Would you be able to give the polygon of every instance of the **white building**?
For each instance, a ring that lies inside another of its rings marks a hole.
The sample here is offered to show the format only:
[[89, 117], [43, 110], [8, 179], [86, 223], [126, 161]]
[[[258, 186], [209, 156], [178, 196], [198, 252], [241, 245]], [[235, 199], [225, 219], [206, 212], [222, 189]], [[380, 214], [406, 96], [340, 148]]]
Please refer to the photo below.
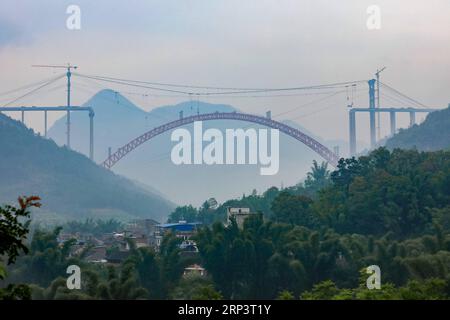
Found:
[[231, 218], [234, 217], [239, 228], [243, 228], [243, 225], [246, 218], [250, 216], [256, 214], [251, 212], [250, 213], [250, 208], [234, 208], [228, 207], [227, 210], [227, 225], [231, 223]]

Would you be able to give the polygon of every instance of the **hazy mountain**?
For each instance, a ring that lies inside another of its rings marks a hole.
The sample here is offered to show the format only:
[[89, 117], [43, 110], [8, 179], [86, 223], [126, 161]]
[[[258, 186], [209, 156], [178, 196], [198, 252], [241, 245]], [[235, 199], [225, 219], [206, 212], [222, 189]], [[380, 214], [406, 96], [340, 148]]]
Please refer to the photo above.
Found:
[[[320, 157], [301, 143], [286, 135], [280, 134], [280, 169], [277, 175], [269, 176], [260, 176], [259, 165], [176, 165], [171, 162], [170, 153], [175, 143], [170, 141], [170, 132], [166, 132], [145, 143], [121, 160], [113, 167], [114, 171], [131, 178], [153, 186], [159, 190], [171, 200], [180, 204], [187, 203], [198, 205], [209, 197], [216, 197], [219, 201], [249, 193], [255, 188], [261, 192], [271, 186], [290, 185], [297, 183], [304, 178], [311, 165], [313, 159], [321, 161]], [[220, 104], [212, 104], [198, 101], [188, 102], [156, 108], [147, 113], [133, 104], [123, 96], [110, 90], [102, 90], [83, 105], [92, 107], [95, 111], [95, 162], [102, 162], [108, 156], [108, 147], [112, 147], [112, 152], [131, 140], [154, 127], [178, 118], [181, 110], [185, 116], [201, 113], [239, 111], [231, 106]], [[88, 116], [80, 113], [72, 113], [72, 148], [88, 154]], [[244, 128], [261, 128], [263, 127], [240, 121], [218, 120], [203, 122], [203, 130], [213, 127], [225, 132], [225, 129]], [[49, 131], [49, 136], [59, 144], [65, 144], [65, 115]], [[297, 123], [288, 122], [304, 132], [309, 133]], [[192, 124], [186, 127], [192, 132]]]
[[413, 126], [407, 129], [402, 129], [396, 134], [386, 141], [386, 145], [389, 149], [400, 148], [407, 149], [416, 148], [422, 151], [427, 151], [446, 150], [450, 149], [450, 107], [448, 108], [430, 113], [425, 120], [421, 124]]
[[159, 195], [127, 179], [97, 165], [81, 154], [56, 145], [53, 141], [40, 137], [21, 123], [0, 114], [0, 147], [2, 154], [0, 161], [0, 202], [14, 204], [19, 195], [36, 195], [41, 196], [43, 207], [35, 213], [35, 220], [50, 222], [56, 222], [71, 219], [83, 219], [88, 217], [99, 218], [116, 218], [122, 220], [139, 217], [148, 217], [162, 221], [175, 206]]

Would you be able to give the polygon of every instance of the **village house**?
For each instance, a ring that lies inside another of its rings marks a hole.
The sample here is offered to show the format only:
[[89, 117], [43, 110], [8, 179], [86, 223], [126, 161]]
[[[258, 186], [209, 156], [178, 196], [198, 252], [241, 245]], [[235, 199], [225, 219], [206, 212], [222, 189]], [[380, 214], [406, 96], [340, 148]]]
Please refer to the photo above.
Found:
[[257, 213], [252, 213], [249, 208], [238, 208], [228, 207], [227, 210], [227, 221], [226, 225], [230, 224], [232, 219], [234, 218], [239, 228], [242, 229], [244, 224], [245, 219], [246, 219], [251, 216], [256, 214]]
[[136, 220], [126, 226], [125, 233], [126, 237], [133, 239], [135, 242], [137, 247], [146, 247], [144, 246], [157, 247], [157, 236], [159, 235], [159, 231], [158, 227], [157, 227], [160, 223], [152, 219], [139, 219], [141, 220]]
[[197, 264], [192, 264], [194, 265], [190, 265], [184, 269], [183, 276], [187, 276], [189, 275], [196, 274], [200, 276], [206, 276], [207, 274], [206, 269], [201, 266]]

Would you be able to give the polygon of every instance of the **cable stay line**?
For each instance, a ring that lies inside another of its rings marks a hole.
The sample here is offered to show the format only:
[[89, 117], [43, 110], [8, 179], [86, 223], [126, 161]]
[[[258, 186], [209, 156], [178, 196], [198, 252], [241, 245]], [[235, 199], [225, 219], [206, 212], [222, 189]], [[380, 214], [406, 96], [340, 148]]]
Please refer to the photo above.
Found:
[[65, 75], [61, 75], [51, 80], [46, 82], [38, 87], [14, 99], [3, 105], [3, 107], [5, 107], [24, 98], [51, 84], [64, 77], [65, 77]]
[[[88, 75], [77, 73], [73, 73], [77, 75], [96, 78], [108, 80], [112, 80], [125, 82], [146, 84], [150, 85], [166, 87], [190, 88], [193, 89], [219, 90], [247, 91], [262, 92], [269, 91], [290, 90], [294, 90], [311, 89], [320, 88], [328, 86], [342, 86], [347, 84], [351, 84], [361, 82], [366, 82], [366, 80], [351, 81], [347, 82], [334, 83], [322, 85], [308, 86], [304, 87], [270, 88], [253, 88], [243, 87], [239, 88], [235, 87], [228, 87], [206, 86], [202, 86], [182, 84], [165, 83], [144, 81], [110, 77], [97, 75]], [[191, 92], [194, 94], [196, 92]]]
[[[289, 119], [290, 120], [298, 119], [308, 117], [315, 114], [319, 113], [326, 110], [331, 109], [331, 108], [336, 106], [337, 105], [333, 103], [333, 104], [330, 105], [330, 104], [322, 108], [318, 109], [315, 110], [309, 113], [308, 113], [294, 117]], [[354, 98], [356, 98], [362, 95], [359, 95]], [[343, 92], [345, 92], [344, 90]]]
[[101, 78], [88, 76], [79, 74], [77, 73], [73, 73], [73, 75], [76, 75], [85, 78], [97, 80], [107, 82], [113, 83], [130, 86], [144, 88], [152, 90], [167, 92], [178, 93], [188, 95], [193, 93], [191, 92], [184, 91], [169, 89], [161, 88], [149, 86], [146, 86], [138, 84], [134, 84], [122, 81], [116, 80], [109, 80]]
[[[305, 92], [288, 94], [284, 94], [246, 95], [234, 95], [220, 96], [215, 97], [210, 95], [211, 98], [238, 98], [236, 99], [245, 98], [269, 98], [288, 97], [307, 96], [328, 95], [337, 91], [321, 91], [319, 92]], [[144, 97], [167, 98], [186, 98], [186, 94], [160, 94], [149, 92], [141, 92], [118, 90], [113, 90], [125, 95], [131, 95]], [[91, 79], [82, 78], [79, 80], [87, 81], [96, 86], [102, 89], [108, 89], [108, 87], [102, 85], [95, 81]], [[79, 82], [75, 82], [79, 85], [87, 86], [87, 84], [83, 84]]]
[[[0, 96], [5, 96], [15, 92], [28, 89], [42, 84], [49, 81], [58, 79], [61, 76], [59, 76], [55, 77], [49, 78], [39, 81], [29, 84], [7, 91], [0, 93]], [[6, 98], [5, 100], [7, 100]]]
[[[234, 91], [212, 92], [204, 92], [186, 91], [170, 89], [152, 86], [142, 85], [149, 83], [142, 81], [130, 80], [115, 78], [115, 79], [98, 76], [90, 76], [78, 73], [74, 73], [74, 75], [91, 79], [124, 85], [145, 88], [152, 90], [164, 91], [167, 92], [178, 93], [187, 95], [208, 96], [238, 94], [263, 93], [269, 92], [292, 91], [304, 90], [325, 89], [339, 88], [349, 84], [353, 84], [366, 81], [364, 80], [318, 85], [301, 87], [272, 88], [257, 89], [239, 88], [240, 89], [234, 88]], [[221, 88], [221, 90], [225, 90], [227, 88]], [[212, 87], [206, 87], [209, 88], [214, 88]]]
[[382, 97], [387, 99], [390, 100], [390, 101], [400, 105], [401, 106], [415, 106], [414, 104], [409, 101], [405, 99], [400, 98], [400, 97], [389, 94], [383, 91], [381, 94]]
[[402, 93], [394, 88], [390, 86], [385, 83], [380, 82], [381, 85], [390, 90], [396, 93], [397, 95], [401, 96], [406, 99], [412, 102], [416, 105], [422, 108], [430, 109], [429, 108], [429, 107], [418, 101], [410, 97], [405, 94]]
[[341, 93], [346, 92], [344, 91], [337, 91], [339, 92], [335, 92], [325, 97], [311, 101], [296, 107], [280, 113], [274, 115], [274, 117], [278, 117], [282, 115], [289, 114], [287, 113], [293, 112], [301, 108], [307, 107], [308, 106], [313, 105], [326, 100]]

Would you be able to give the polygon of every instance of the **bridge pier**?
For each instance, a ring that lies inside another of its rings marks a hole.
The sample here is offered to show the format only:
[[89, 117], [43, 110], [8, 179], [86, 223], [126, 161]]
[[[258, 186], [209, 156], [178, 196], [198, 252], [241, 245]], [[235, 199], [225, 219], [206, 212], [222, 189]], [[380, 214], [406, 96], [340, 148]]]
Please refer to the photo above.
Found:
[[44, 113], [44, 137], [47, 138], [47, 110], [45, 110]]
[[390, 128], [391, 136], [393, 136], [396, 132], [396, 116], [395, 111], [390, 111]]
[[95, 112], [92, 110], [89, 111], [90, 129], [90, 140], [89, 153], [89, 157], [93, 162], [94, 160], [94, 123], [93, 123]]
[[349, 153], [350, 151], [350, 157], [355, 156], [356, 154], [356, 123], [355, 114], [356, 114], [352, 108], [349, 112], [349, 140], [350, 148]]
[[412, 127], [416, 122], [415, 112], [413, 111], [411, 111], [410, 114], [410, 127]]

